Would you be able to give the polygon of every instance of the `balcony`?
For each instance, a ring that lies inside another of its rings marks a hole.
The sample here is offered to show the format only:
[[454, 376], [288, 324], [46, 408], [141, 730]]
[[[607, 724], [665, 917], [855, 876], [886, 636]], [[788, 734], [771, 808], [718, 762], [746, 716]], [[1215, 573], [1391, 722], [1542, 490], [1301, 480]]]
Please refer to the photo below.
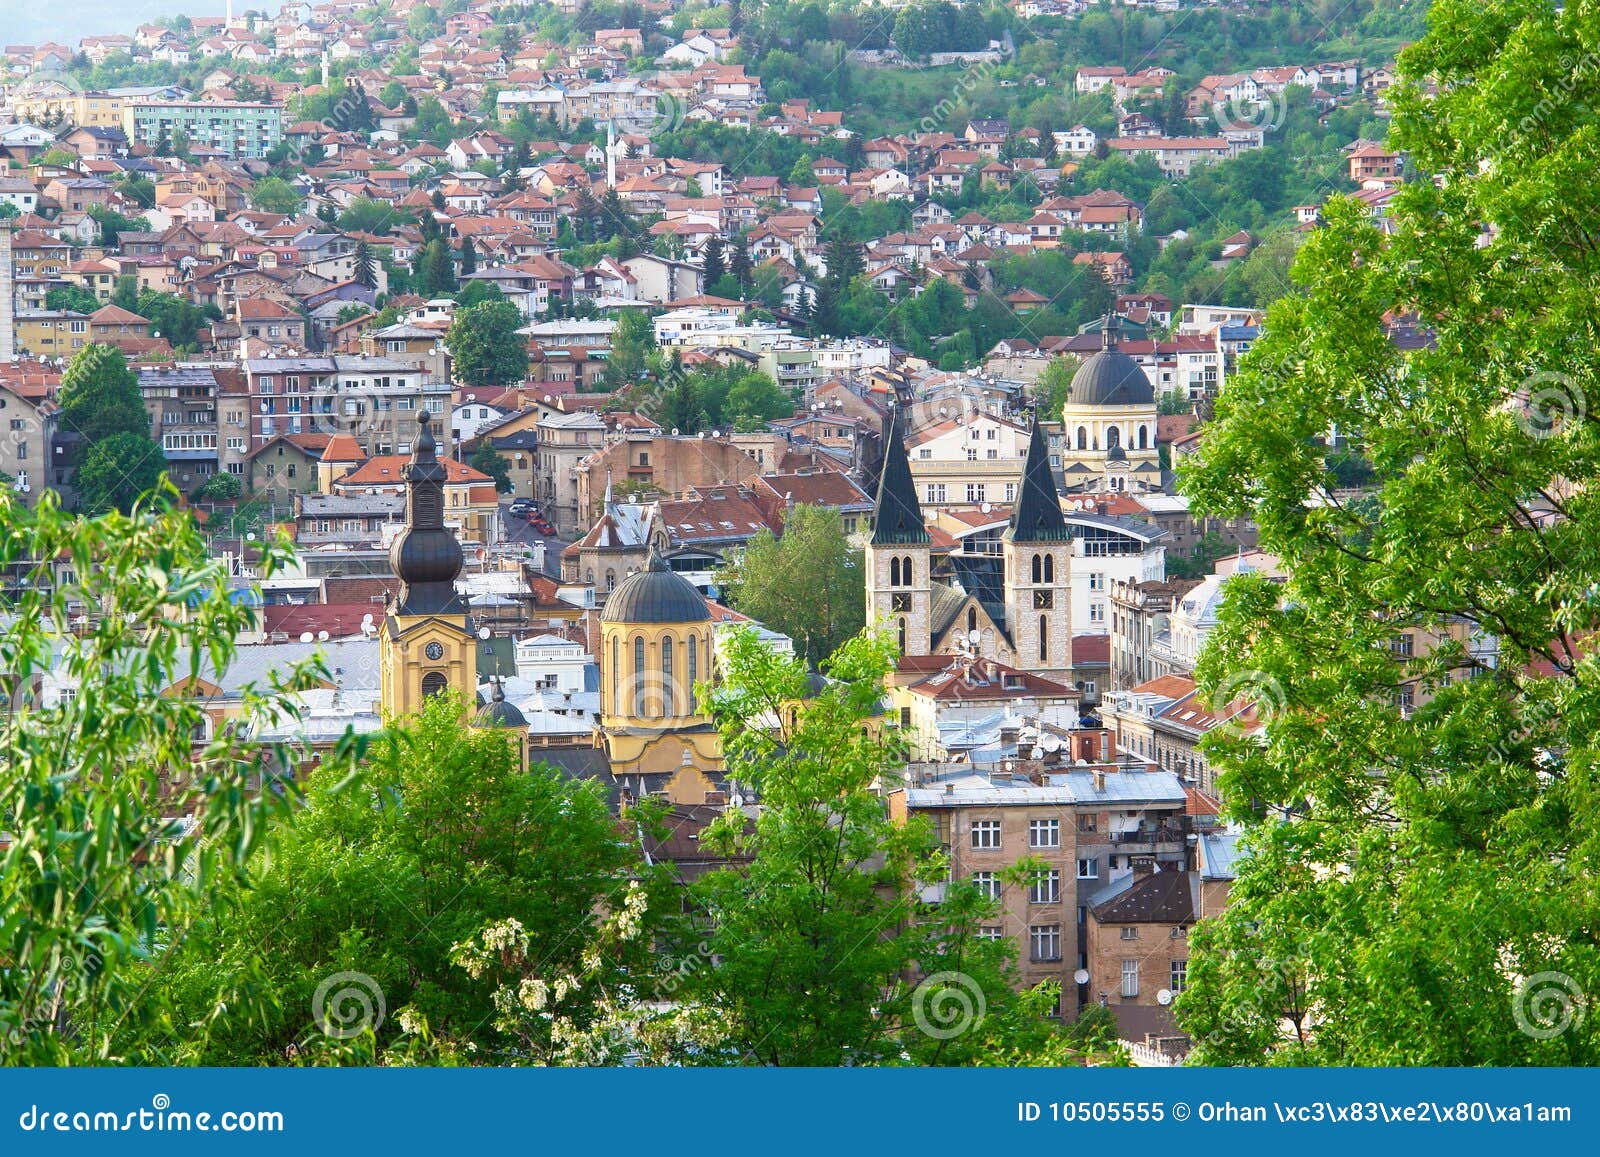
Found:
[[[1164, 823], [1160, 824], [1142, 824], [1135, 828], [1107, 833], [1106, 840], [1112, 846], [1124, 851], [1144, 849], [1153, 851], [1158, 844], [1181, 844], [1185, 839], [1185, 832], [1182, 823]], [[1080, 842], [1090, 842], [1081, 835]]]

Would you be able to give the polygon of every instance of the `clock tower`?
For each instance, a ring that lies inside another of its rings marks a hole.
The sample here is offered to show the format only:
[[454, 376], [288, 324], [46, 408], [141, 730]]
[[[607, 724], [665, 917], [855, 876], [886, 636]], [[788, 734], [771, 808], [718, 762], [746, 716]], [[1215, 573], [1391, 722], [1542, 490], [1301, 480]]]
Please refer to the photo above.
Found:
[[444, 524], [445, 467], [438, 459], [435, 439], [430, 428], [431, 414], [424, 410], [418, 417], [419, 430], [412, 457], [400, 473], [406, 485], [406, 528], [392, 543], [389, 560], [400, 583], [399, 595], [390, 599], [380, 642], [380, 681], [382, 714], [387, 721], [415, 714], [428, 696], [454, 690], [471, 706], [477, 697], [477, 643], [471, 631], [466, 607], [453, 585], [462, 567], [463, 554], [455, 535]]

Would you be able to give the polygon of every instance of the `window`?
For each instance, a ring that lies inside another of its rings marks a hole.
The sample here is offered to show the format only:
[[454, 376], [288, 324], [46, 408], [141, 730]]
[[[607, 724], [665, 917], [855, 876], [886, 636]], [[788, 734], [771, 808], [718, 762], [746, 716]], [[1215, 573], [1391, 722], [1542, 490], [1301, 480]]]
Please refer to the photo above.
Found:
[[635, 717], [646, 717], [646, 701], [645, 642], [642, 636], [636, 636], [634, 640], [634, 657], [633, 664], [634, 686], [634, 703], [633, 708]]
[[1169, 990], [1176, 995], [1184, 990], [1186, 979], [1186, 960], [1171, 960], [1169, 966]]
[[998, 850], [1001, 846], [1001, 825], [999, 820], [980, 820], [973, 823], [971, 831], [971, 845], [972, 849], [989, 850]]
[[1135, 926], [1123, 926], [1120, 930], [1120, 939], [1124, 941], [1133, 941], [1139, 939], [1139, 929]]
[[662, 639], [661, 661], [662, 687], [662, 711], [665, 716], [675, 715], [676, 702], [675, 687], [673, 680], [674, 654], [674, 641], [669, 636]]
[[1097, 858], [1091, 857], [1089, 858], [1079, 858], [1077, 862], [1077, 878], [1084, 880], [1098, 879], [1098, 863]]
[[1090, 572], [1088, 576], [1089, 590], [1096, 592], [1104, 591], [1106, 576], [1104, 572]]
[[1088, 833], [1094, 833], [1097, 829], [1097, 817], [1095, 814], [1085, 813], [1079, 815], [1077, 827], [1079, 832]]
[[1030, 927], [1030, 959], [1034, 962], [1044, 962], [1059, 961], [1061, 957], [1061, 937], [1059, 923], [1049, 925], [1035, 925]]
[[696, 700], [695, 685], [698, 675], [698, 644], [697, 637], [691, 633], [687, 641], [688, 711], [692, 715], [696, 709]]
[[970, 877], [971, 882], [984, 897], [990, 900], [997, 900], [1001, 898], [1002, 886], [998, 875], [991, 871], [973, 872]]
[[980, 926], [977, 930], [977, 937], [984, 940], [997, 941], [1003, 939], [1003, 929], [999, 926]]
[[1136, 998], [1139, 993], [1139, 962], [1135, 960], [1124, 960], [1121, 964], [1121, 996], [1125, 998]]
[[969, 461], [976, 461], [978, 457], [977, 450], [975, 447], [968, 447], [966, 450], [966, 459]]
[[1052, 904], [1060, 902], [1060, 871], [1051, 869], [1037, 872], [1030, 887], [1030, 902], [1036, 904]]
[[446, 676], [439, 672], [429, 672], [423, 676], [421, 684], [422, 695], [426, 698], [434, 697], [445, 693], [448, 688]]
[[620, 665], [620, 640], [613, 636], [612, 645], [611, 665], [612, 693], [612, 714], [620, 714], [620, 695], [619, 691], [621, 670]]
[[1060, 819], [1034, 819], [1029, 822], [1029, 847], [1034, 849], [1045, 848], [1055, 848], [1060, 846]]
[[1089, 623], [1104, 624], [1106, 616], [1106, 608], [1104, 603], [1099, 601], [1090, 603], [1089, 610]]
[[1040, 614], [1038, 624], [1038, 641], [1039, 661], [1043, 663], [1048, 661], [1048, 621], [1047, 616]]
[[1016, 497], [1016, 485], [1013, 483], [1007, 483], [1005, 486], [1004, 501], [1009, 504], [1014, 502]]
[[942, 504], [946, 502], [946, 484], [938, 483], [936, 484], [929, 484], [926, 486], [927, 502], [930, 504]]

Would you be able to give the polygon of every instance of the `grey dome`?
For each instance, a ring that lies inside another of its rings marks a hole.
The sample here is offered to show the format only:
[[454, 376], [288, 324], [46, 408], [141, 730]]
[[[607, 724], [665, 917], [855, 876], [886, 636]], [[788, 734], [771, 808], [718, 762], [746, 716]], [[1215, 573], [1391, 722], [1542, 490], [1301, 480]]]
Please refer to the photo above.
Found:
[[476, 725], [481, 728], [524, 728], [528, 726], [526, 718], [519, 708], [505, 699], [503, 685], [498, 678], [495, 683], [491, 702], [481, 708], [477, 715]]
[[648, 567], [626, 579], [607, 597], [601, 617], [602, 623], [687, 623], [708, 621], [711, 617], [704, 598], [693, 584], [670, 569], [658, 553], [652, 550]]
[[1120, 444], [1111, 447], [1107, 452], [1107, 460], [1111, 462], [1125, 462], [1128, 460], [1126, 452]]
[[1103, 330], [1101, 351], [1090, 357], [1075, 373], [1068, 394], [1067, 404], [1075, 406], [1119, 406], [1154, 405], [1155, 394], [1145, 373], [1135, 360], [1117, 349], [1114, 320], [1108, 322]]

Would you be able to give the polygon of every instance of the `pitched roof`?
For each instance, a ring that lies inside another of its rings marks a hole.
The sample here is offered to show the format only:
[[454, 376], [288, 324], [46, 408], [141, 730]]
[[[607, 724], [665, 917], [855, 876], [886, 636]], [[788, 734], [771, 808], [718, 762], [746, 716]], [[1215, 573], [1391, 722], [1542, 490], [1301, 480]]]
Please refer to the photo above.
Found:
[[1018, 494], [1005, 535], [1009, 541], [1030, 543], [1066, 541], [1070, 536], [1060, 506], [1059, 497], [1050, 468], [1042, 431], [1036, 419], [1033, 425]]
[[872, 544], [877, 545], [925, 544], [930, 541], [916, 495], [899, 421], [891, 418], [890, 442], [885, 454], [880, 476], [873, 521]]

